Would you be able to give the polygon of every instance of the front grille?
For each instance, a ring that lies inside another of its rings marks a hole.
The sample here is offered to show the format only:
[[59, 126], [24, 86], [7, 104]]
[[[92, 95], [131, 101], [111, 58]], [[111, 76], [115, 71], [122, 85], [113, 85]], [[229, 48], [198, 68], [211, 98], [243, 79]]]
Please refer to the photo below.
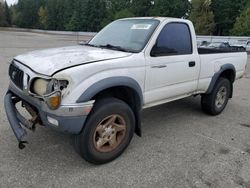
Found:
[[16, 65], [11, 64], [9, 68], [9, 75], [13, 83], [19, 88], [23, 90], [23, 80], [24, 72], [15, 66]]

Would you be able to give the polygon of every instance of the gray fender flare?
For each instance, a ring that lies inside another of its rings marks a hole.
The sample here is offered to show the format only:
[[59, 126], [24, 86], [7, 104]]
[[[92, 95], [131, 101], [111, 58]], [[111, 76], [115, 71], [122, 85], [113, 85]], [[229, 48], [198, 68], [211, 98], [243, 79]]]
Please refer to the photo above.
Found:
[[[206, 93], [206, 94], [210, 94], [212, 91], [217, 81], [223, 72], [227, 70], [232, 70], [234, 72], [234, 76], [232, 84], [233, 84], [234, 80], [235, 82], [236, 71], [234, 65], [230, 64], [224, 64], [226, 65], [222, 65], [220, 70], [213, 75], [215, 76], [213, 76], [208, 89]], [[231, 85], [232, 89], [232, 91], [231, 96], [232, 98], [233, 88]]]
[[136, 129], [135, 131], [138, 136], [141, 136], [141, 114], [143, 103], [143, 95], [142, 90], [140, 86], [137, 81], [129, 77], [124, 77], [120, 76], [122, 77], [114, 77], [106, 78], [97, 82], [92, 85], [86, 90], [81, 95], [76, 102], [79, 103], [85, 102], [91, 100], [95, 95], [104, 90], [110, 88], [114, 87], [125, 86], [130, 88], [134, 90], [137, 94], [139, 98], [137, 102], [138, 103], [136, 112], [134, 111], [136, 119]]
[[143, 102], [143, 96], [141, 88], [139, 84], [134, 79], [127, 77], [109, 77], [111, 78], [106, 78], [97, 82], [92, 85], [86, 90], [81, 95], [76, 102], [79, 103], [85, 102], [88, 101], [97, 94], [102, 91], [109, 88], [119, 86], [126, 86], [131, 88], [136, 91], [139, 97], [140, 97], [140, 102], [142, 106]]

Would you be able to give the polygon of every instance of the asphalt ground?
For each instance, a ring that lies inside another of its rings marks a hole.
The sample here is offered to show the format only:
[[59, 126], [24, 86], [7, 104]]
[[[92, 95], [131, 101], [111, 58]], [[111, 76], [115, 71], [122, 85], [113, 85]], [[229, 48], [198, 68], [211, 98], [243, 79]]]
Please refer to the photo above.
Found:
[[[18, 150], [16, 140], [7, 120], [3, 105], [3, 99], [8, 87], [9, 79], [7, 74], [10, 61], [15, 56], [32, 50], [76, 44], [78, 38], [71, 36], [63, 36], [18, 32], [0, 31], [0, 187], [85, 187], [173, 187], [177, 188], [192, 187], [220, 187], [225, 188], [250, 187], [250, 64], [244, 78], [236, 82], [234, 96], [223, 113], [216, 117], [208, 116], [201, 111], [200, 104], [200, 97], [192, 97], [145, 110], [142, 118], [143, 138], [134, 136], [131, 144], [122, 156], [109, 164], [98, 166], [92, 165], [84, 161], [74, 150], [72, 143], [72, 136], [56, 132], [43, 127], [38, 127], [36, 133], [29, 133], [29, 145], [23, 150]], [[83, 36], [82, 40], [87, 40]]]

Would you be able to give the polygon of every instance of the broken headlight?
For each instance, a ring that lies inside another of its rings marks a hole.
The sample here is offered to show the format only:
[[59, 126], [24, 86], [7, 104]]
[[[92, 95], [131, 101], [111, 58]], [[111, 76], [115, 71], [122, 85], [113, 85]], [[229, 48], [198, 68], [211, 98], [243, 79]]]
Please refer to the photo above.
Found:
[[33, 93], [44, 99], [44, 100], [51, 109], [56, 109], [60, 106], [61, 100], [61, 91], [67, 88], [68, 84], [69, 84], [67, 80], [60, 80], [54, 79], [48, 80], [40, 78], [38, 78], [33, 81], [33, 82], [31, 90], [31, 93]]

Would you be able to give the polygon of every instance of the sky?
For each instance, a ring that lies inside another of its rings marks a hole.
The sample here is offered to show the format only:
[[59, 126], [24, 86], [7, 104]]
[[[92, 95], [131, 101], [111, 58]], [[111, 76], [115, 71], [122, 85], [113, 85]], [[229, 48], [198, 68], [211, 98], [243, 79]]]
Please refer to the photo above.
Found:
[[11, 5], [17, 2], [19, 0], [6, 0], [9, 6], [10, 5]]

